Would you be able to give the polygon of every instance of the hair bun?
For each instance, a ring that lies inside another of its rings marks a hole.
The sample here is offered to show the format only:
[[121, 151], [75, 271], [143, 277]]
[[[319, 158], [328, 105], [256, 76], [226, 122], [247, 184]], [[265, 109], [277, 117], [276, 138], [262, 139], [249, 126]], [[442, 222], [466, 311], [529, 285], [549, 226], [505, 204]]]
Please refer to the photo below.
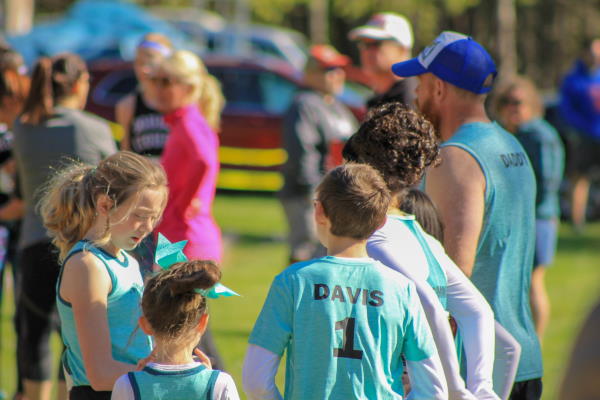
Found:
[[171, 267], [174, 276], [168, 282], [170, 292], [172, 296], [175, 296], [189, 293], [193, 294], [195, 289], [207, 289], [212, 287], [220, 280], [221, 274], [219, 267], [212, 261], [192, 260], [192, 261], [176, 264]]

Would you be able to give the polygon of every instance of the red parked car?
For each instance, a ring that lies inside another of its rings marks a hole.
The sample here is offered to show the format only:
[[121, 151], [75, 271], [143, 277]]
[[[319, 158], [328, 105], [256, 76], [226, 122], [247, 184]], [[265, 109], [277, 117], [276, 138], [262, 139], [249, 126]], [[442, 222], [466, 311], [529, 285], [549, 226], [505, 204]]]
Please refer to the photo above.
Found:
[[[285, 162], [287, 155], [281, 147], [282, 118], [298, 89], [302, 86], [298, 72], [286, 63], [271, 59], [253, 59], [216, 55], [207, 55], [202, 57], [209, 71], [220, 81], [227, 103], [222, 115], [220, 139], [221, 145], [220, 150], [221, 170], [217, 188], [240, 191], [277, 191], [282, 184], [282, 178], [278, 172], [281, 165]], [[136, 82], [130, 63], [110, 61], [95, 63], [89, 66], [92, 84], [86, 109], [109, 120], [114, 121], [114, 106], [120, 98], [133, 90]], [[348, 105], [359, 119], [364, 116], [364, 101], [369, 92], [363, 85], [350, 82], [341, 99]], [[334, 160], [341, 161], [340, 146], [336, 146]]]

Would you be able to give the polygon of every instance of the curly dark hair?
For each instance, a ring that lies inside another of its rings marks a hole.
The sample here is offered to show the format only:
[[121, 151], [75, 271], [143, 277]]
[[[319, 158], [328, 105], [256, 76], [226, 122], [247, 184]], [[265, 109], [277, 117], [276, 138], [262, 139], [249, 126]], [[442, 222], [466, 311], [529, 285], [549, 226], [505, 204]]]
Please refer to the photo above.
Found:
[[379, 171], [391, 192], [396, 193], [406, 187], [416, 184], [421, 178], [426, 168], [439, 163], [439, 148], [433, 125], [421, 114], [398, 102], [392, 102], [379, 105], [371, 110], [357, 132], [348, 140], [343, 150], [343, 156], [346, 161], [350, 161], [369, 164]]

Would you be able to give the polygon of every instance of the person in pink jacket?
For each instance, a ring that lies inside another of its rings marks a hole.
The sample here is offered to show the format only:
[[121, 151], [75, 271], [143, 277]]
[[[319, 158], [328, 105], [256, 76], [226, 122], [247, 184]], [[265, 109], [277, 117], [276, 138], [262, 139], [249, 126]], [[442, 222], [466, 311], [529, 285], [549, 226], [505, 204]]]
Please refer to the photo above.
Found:
[[[160, 161], [167, 175], [169, 190], [168, 202], [161, 221], [155, 230], [155, 234], [160, 232], [172, 242], [187, 240], [184, 252], [189, 259], [212, 260], [218, 264], [222, 261], [223, 248], [220, 230], [212, 215], [212, 207], [215, 195], [219, 164], [218, 153], [219, 139], [215, 129], [218, 125], [220, 112], [224, 103], [218, 80], [207, 73], [205, 66], [197, 56], [187, 51], [178, 51], [161, 61], [150, 76], [150, 95], [154, 98], [157, 109], [162, 113], [169, 130], [169, 134]], [[201, 339], [200, 347], [211, 359], [214, 369], [224, 369], [208, 329]]]
[[212, 215], [212, 206], [215, 194], [219, 164], [218, 153], [219, 139], [217, 134], [207, 121], [214, 120], [214, 115], [207, 115], [207, 112], [219, 113], [221, 107], [204, 107], [210, 101], [222, 104], [222, 96], [216, 79], [209, 75], [200, 59], [189, 51], [178, 51], [163, 61], [150, 76], [156, 98], [157, 108], [164, 114], [164, 118], [169, 130], [169, 135], [160, 161], [167, 174], [169, 185], [169, 199], [162, 221], [156, 230], [172, 241], [189, 240], [184, 252], [191, 259], [209, 259], [219, 263], [222, 259], [222, 247], [221, 232]]

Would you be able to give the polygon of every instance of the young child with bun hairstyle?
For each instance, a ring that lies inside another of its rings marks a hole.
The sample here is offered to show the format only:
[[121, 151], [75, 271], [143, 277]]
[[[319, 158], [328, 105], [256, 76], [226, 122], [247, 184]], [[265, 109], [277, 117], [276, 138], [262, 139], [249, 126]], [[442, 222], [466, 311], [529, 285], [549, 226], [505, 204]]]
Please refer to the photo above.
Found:
[[40, 203], [40, 209], [44, 224], [58, 249], [62, 265], [57, 285], [57, 306], [60, 316], [62, 336], [66, 349], [62, 359], [70, 388], [69, 399], [109, 399], [111, 389], [119, 376], [135, 369], [137, 362], [151, 354], [151, 339], [138, 328], [143, 282], [138, 263], [126, 251], [132, 250], [150, 233], [161, 216], [167, 200], [167, 182], [164, 172], [160, 166], [142, 156], [126, 151], [117, 153], [100, 162], [97, 167], [81, 164], [74, 164], [58, 173], [51, 181]]
[[[212, 369], [208, 357], [198, 350], [194, 350], [208, 324], [207, 297], [213, 297], [214, 288], [225, 288], [217, 282], [222, 278], [219, 267], [212, 261], [194, 260], [176, 263], [151, 278], [145, 287], [142, 302], [143, 315], [140, 319], [140, 325], [144, 332], [153, 336], [155, 345], [152, 357], [142, 371], [130, 372], [120, 377], [115, 384], [112, 395], [113, 400], [163, 399], [176, 400], [208, 399], [221, 400], [238, 400], [239, 396], [233, 380], [227, 373]], [[193, 353], [199, 356], [200, 361], [193, 360]]]

